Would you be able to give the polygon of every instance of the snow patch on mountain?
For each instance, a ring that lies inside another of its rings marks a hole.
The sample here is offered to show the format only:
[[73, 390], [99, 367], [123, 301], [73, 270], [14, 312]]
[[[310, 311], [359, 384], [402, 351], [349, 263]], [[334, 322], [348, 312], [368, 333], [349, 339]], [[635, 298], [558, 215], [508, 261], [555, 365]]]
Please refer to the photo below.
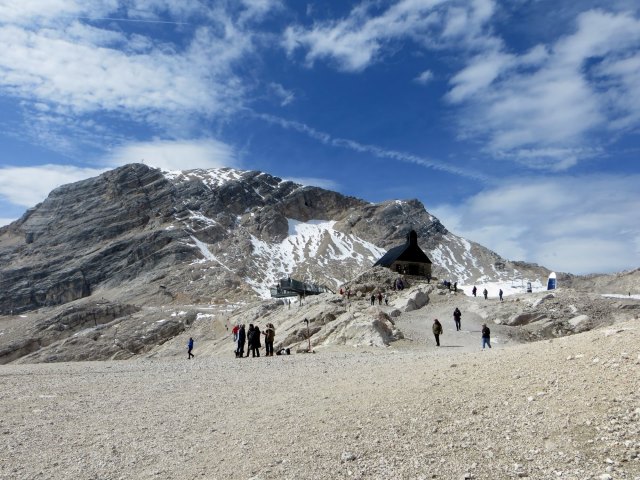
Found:
[[211, 189], [217, 188], [229, 182], [239, 180], [247, 172], [226, 167], [224, 168], [198, 169], [183, 171], [162, 171], [164, 177], [168, 180], [175, 183], [181, 183], [196, 179], [202, 181], [205, 185]]
[[[320, 266], [325, 265], [337, 260], [350, 260], [360, 267], [369, 267], [384, 254], [384, 250], [356, 236], [345, 234], [334, 229], [335, 221], [315, 220], [304, 222], [288, 219], [288, 236], [281, 243], [268, 243], [251, 235], [251, 243], [253, 247], [252, 260], [254, 276], [244, 279], [261, 297], [265, 298], [269, 296], [269, 286], [274, 285], [279, 279], [292, 275], [297, 264], [312, 259]], [[313, 283], [332, 283], [331, 287], [336, 287], [346, 279], [336, 279], [329, 274], [324, 276], [322, 280], [307, 278], [301, 279]]]

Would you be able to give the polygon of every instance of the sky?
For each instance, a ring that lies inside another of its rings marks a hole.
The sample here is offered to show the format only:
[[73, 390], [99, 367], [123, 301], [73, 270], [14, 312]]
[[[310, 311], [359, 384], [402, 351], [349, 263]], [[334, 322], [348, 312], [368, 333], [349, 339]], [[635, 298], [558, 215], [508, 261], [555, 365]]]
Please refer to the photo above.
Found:
[[316, 185], [373, 202], [417, 198], [454, 233], [486, 246], [507, 259], [534, 262], [552, 269], [576, 274], [612, 272], [640, 268], [640, 4], [635, 0], [422, 0], [370, 1], [237, 0], [0, 0], [0, 225], [10, 223], [46, 197], [54, 187], [93, 176], [134, 161], [172, 170], [223, 166], [260, 171], [309, 185]]

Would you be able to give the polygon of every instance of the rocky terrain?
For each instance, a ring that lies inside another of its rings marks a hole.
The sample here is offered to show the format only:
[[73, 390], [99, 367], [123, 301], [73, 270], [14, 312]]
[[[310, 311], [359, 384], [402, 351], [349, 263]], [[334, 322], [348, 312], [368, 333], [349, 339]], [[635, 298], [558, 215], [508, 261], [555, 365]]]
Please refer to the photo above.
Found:
[[502, 342], [503, 333], [497, 332], [492, 350], [480, 351], [478, 318], [464, 310], [462, 333], [444, 321], [443, 347], [436, 348], [428, 335], [429, 320], [411, 325], [414, 339], [398, 340], [396, 348], [359, 347], [318, 349], [316, 353], [243, 359], [207, 354], [208, 345], [196, 337], [195, 359], [187, 360], [183, 344], [180, 355], [134, 361], [7, 365], [0, 368], [0, 452], [0, 478], [23, 479], [92, 478], [242, 478], [246, 479], [313, 478], [510, 479], [640, 479], [640, 325], [637, 320], [566, 337], [524, 344]]

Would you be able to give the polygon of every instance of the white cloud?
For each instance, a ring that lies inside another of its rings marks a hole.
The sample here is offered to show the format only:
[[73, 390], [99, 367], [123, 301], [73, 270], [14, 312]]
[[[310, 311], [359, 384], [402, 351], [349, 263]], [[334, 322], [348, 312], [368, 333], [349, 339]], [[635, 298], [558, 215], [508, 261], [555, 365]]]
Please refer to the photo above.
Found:
[[540, 45], [521, 55], [505, 53], [503, 47], [499, 50], [489, 49], [470, 60], [467, 66], [451, 79], [451, 88], [447, 96], [449, 101], [462, 107], [459, 118], [464, 135], [484, 139], [489, 152], [496, 156], [510, 158], [532, 167], [559, 170], [567, 169], [582, 159], [590, 157], [597, 149], [599, 139], [591, 139], [590, 134], [601, 128], [621, 129], [636, 126], [640, 118], [640, 73], [635, 56], [640, 44], [640, 20], [629, 13], [616, 14], [595, 10], [582, 13], [577, 18], [575, 31], [559, 39], [551, 45]]
[[[19, 134], [69, 155], [71, 146], [87, 138], [105, 138], [105, 143], [120, 143], [108, 141], [116, 133], [105, 131], [106, 122], [89, 124], [94, 114], [104, 114], [124, 120], [143, 123], [162, 136], [168, 131], [181, 136], [190, 136], [202, 119], [223, 119], [242, 107], [248, 94], [246, 84], [235, 70], [237, 65], [255, 50], [255, 33], [242, 22], [260, 17], [279, 5], [279, 1], [247, 0], [242, 4], [206, 5], [198, 0], [99, 0], [88, 2], [77, 0], [7, 0], [0, 3], [0, 44], [4, 46], [0, 59], [0, 94], [20, 100], [25, 123]], [[181, 28], [180, 43], [170, 43], [165, 35], [150, 35], [146, 22], [165, 24], [156, 28]]]
[[125, 145], [117, 148], [105, 159], [106, 163], [114, 167], [131, 163], [143, 163], [167, 170], [185, 170], [199, 168], [236, 167], [238, 162], [233, 148], [225, 143], [212, 139], [204, 139], [203, 140], [161, 141], [142, 142]]
[[269, 87], [275, 96], [279, 98], [281, 106], [286, 106], [293, 102], [295, 98], [295, 94], [293, 91], [285, 89], [281, 84], [275, 83], [270, 83]]
[[72, 183], [81, 180], [101, 174], [106, 169], [92, 168], [83, 168], [67, 165], [59, 165], [48, 164], [39, 166], [21, 167], [13, 167], [9, 166], [0, 168], [0, 196], [6, 199], [13, 204], [29, 208], [44, 200], [53, 189], [64, 184]]
[[425, 85], [431, 81], [434, 77], [434, 73], [430, 70], [425, 70], [427, 71], [424, 71], [414, 79], [415, 82], [420, 84]]
[[400, 0], [381, 13], [374, 9], [375, 2], [365, 2], [351, 10], [350, 14], [342, 20], [315, 23], [310, 29], [296, 25], [288, 27], [284, 32], [283, 44], [289, 55], [300, 48], [306, 49], [305, 57], [307, 64], [312, 65], [316, 60], [333, 59], [341, 70], [355, 72], [363, 70], [382, 57], [387, 46], [392, 42], [402, 39], [411, 39], [420, 44], [431, 46], [446, 44], [453, 44], [477, 47], [488, 43], [494, 43], [494, 39], [483, 33], [484, 26], [493, 14], [495, 6], [493, 0], [454, 1], [438, 0]]
[[448, 204], [429, 209], [452, 231], [488, 247], [509, 259], [535, 262], [552, 269], [579, 274], [617, 271], [637, 267], [640, 263], [640, 192], [637, 187], [640, 176], [593, 175], [595, 176], [520, 179], [506, 182], [501, 186], [486, 190], [455, 205]]
[[[228, 111], [236, 106], [242, 95], [241, 83], [230, 71], [231, 64], [242, 56], [249, 46], [240, 33], [230, 28], [221, 39], [206, 28], [199, 28], [188, 48], [179, 54], [167, 53], [157, 48], [148, 53], [131, 55], [121, 50], [101, 46], [108, 41], [103, 36], [98, 39], [84, 27], [75, 29], [71, 36], [68, 31], [44, 30], [33, 32], [13, 26], [2, 26], [0, 30], [0, 42], [6, 48], [0, 59], [0, 88], [11, 95], [36, 102], [50, 102], [75, 113], [86, 113], [100, 110], [126, 112], [133, 116], [155, 111], [181, 112], [188, 111], [209, 115]], [[76, 35], [83, 35], [84, 42], [77, 40]]]

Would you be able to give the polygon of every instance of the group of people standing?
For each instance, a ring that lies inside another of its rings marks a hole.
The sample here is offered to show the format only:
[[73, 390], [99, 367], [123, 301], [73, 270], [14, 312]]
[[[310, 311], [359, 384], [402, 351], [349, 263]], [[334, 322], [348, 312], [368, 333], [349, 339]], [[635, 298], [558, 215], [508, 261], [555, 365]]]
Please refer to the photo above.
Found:
[[[443, 332], [443, 328], [441, 324], [438, 319], [434, 319], [432, 327], [432, 331], [434, 335], [437, 347], [441, 346], [439, 338]], [[487, 345], [491, 349], [490, 336], [490, 329], [488, 328], [486, 323], [483, 323], [481, 332], [482, 338], [482, 346], [483, 350]], [[455, 323], [456, 331], [461, 331], [461, 318], [462, 314], [460, 310], [456, 307], [453, 313], [454, 323]]]
[[[477, 295], [478, 288], [475, 285], [472, 289], [472, 293], [475, 298]], [[499, 299], [502, 303], [503, 299], [503, 295], [504, 293], [502, 289], [499, 289]], [[483, 293], [484, 299], [487, 300], [488, 298], [488, 290], [485, 288], [482, 293]]]
[[247, 346], [246, 357], [260, 357], [260, 348], [262, 348], [261, 335], [264, 335], [265, 356], [273, 356], [273, 349], [275, 334], [275, 326], [271, 323], [267, 323], [263, 332], [261, 332], [258, 325], [250, 324], [247, 332], [244, 324], [235, 325], [232, 330], [234, 341], [236, 345], [235, 354], [237, 358], [243, 358], [245, 345]]
[[376, 298], [378, 300], [378, 304], [382, 306], [383, 298], [384, 300], [385, 305], [388, 305], [388, 296], [385, 294], [384, 296], [380, 290], [377, 294], [373, 293], [371, 295], [370, 299], [371, 305], [375, 305]]

